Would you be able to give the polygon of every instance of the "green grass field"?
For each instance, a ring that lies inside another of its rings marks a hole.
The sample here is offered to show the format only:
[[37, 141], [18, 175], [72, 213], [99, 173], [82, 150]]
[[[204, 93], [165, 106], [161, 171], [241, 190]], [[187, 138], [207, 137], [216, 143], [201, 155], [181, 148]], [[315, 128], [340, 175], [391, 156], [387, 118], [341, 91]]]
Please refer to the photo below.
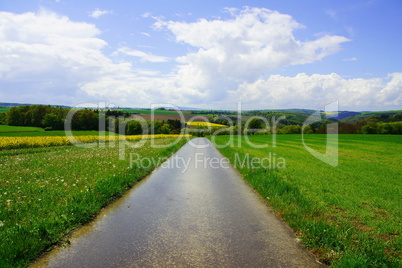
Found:
[[[402, 137], [394, 135], [339, 135], [339, 165], [334, 168], [313, 157], [303, 146], [300, 135], [276, 135], [276, 147], [272, 146], [272, 135], [247, 136], [253, 144], [260, 145], [268, 144], [267, 148], [255, 148], [246, 142], [245, 137], [233, 136], [234, 146], [219, 149], [235, 166], [243, 176], [293, 229], [303, 242], [325, 263], [334, 267], [402, 267], [402, 261], [402, 164]], [[44, 250], [66, 239], [65, 235], [74, 228], [90, 220], [105, 205], [122, 194], [125, 190], [151, 171], [155, 166], [144, 169], [130, 169], [128, 160], [118, 161], [118, 148], [101, 148], [85, 149], [71, 146], [8, 150], [0, 151], [0, 267], [23, 267]], [[172, 155], [184, 142], [167, 149], [156, 149], [149, 146], [128, 150], [144, 157], [162, 157]], [[282, 163], [279, 168], [270, 169], [241, 165], [247, 155], [251, 159], [270, 159], [271, 163]], [[305, 135], [305, 142], [313, 149], [325, 152], [325, 135]], [[59, 131], [35, 131], [5, 132], [0, 125], [0, 135], [10, 133], [23, 133], [31, 136], [40, 133], [55, 133]], [[215, 143], [220, 146], [230, 140], [230, 136], [216, 136]], [[158, 139], [156, 143], [167, 143], [170, 139]], [[82, 131], [82, 135], [92, 135], [87, 131]]]
[[[8, 137], [26, 137], [33, 136], [31, 137], [38, 136], [66, 136], [66, 132], [62, 130], [58, 131], [44, 131], [44, 128], [34, 127], [10, 126], [8, 125], [0, 125], [0, 138], [1, 136]], [[110, 133], [106, 131], [72, 131], [72, 132], [74, 136], [95, 135], [104, 134], [106, 135]], [[114, 135], [119, 135], [116, 133], [114, 133]]]
[[0, 125], [0, 134], [6, 133], [19, 132], [44, 132], [44, 128], [34, 127], [14, 126], [4, 125]]
[[10, 110], [10, 108], [8, 107], [0, 107], [0, 112], [6, 112]]
[[[303, 146], [300, 135], [277, 135], [276, 147], [272, 147], [272, 135], [260, 136], [249, 136], [250, 141], [258, 145], [268, 144], [269, 148], [257, 149], [247, 143], [243, 137], [234, 136], [234, 145], [241, 139], [242, 145], [219, 149], [237, 168], [243, 176], [296, 232], [308, 247], [325, 263], [335, 267], [402, 267], [402, 164], [402, 137], [394, 135], [339, 135], [339, 165], [335, 167], [330, 166], [312, 156]], [[271, 165], [275, 157], [276, 163], [285, 161], [286, 167], [277, 169], [267, 169], [243, 165], [239, 162], [248, 154], [250, 159], [268, 157], [271, 152]], [[325, 152], [325, 135], [305, 135], [307, 144], [318, 151]], [[216, 136], [216, 144], [223, 144], [230, 140], [230, 136]]]
[[[122, 195], [126, 190], [153, 170], [155, 165], [145, 168], [134, 166], [130, 168], [129, 153], [133, 152], [138, 154], [142, 157], [168, 157], [183, 145], [184, 140], [177, 145], [167, 148], [153, 148], [148, 144], [139, 148], [127, 148], [125, 161], [118, 161], [119, 148], [97, 148], [87, 149], [70, 146], [28, 149], [6, 150], [0, 152], [0, 267], [25, 267], [29, 261], [35, 258], [43, 251], [65, 239], [65, 235], [73, 229], [89, 221], [101, 208], [114, 199]], [[156, 139], [156, 144], [165, 144], [172, 141], [171, 139]]]

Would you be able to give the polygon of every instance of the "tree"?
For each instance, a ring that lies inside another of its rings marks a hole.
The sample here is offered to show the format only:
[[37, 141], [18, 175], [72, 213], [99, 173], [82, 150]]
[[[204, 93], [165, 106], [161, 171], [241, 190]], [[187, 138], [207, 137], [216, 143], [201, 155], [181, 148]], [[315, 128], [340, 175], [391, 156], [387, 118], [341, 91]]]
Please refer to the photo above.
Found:
[[358, 128], [357, 124], [353, 123], [341, 122], [339, 124], [339, 134], [357, 134], [358, 130]]
[[265, 127], [264, 121], [260, 118], [254, 118], [250, 120], [248, 126], [249, 129], [264, 129]]
[[31, 105], [27, 113], [27, 120], [30, 120], [30, 122], [27, 122], [27, 125], [38, 127], [43, 127], [43, 125], [42, 123], [44, 118], [46, 114], [51, 113], [52, 108], [51, 106], [39, 105]]
[[362, 127], [362, 133], [365, 134], [376, 134], [376, 129], [371, 125], [366, 125]]
[[167, 122], [169, 124], [171, 131], [177, 130], [175, 132], [181, 133], [180, 132], [180, 131], [183, 127], [184, 124], [183, 123], [182, 124], [180, 120], [176, 119], [168, 119]]
[[1, 114], [0, 112], [0, 125], [5, 125], [7, 123], [6, 118], [6, 113], [2, 112]]
[[391, 115], [391, 119], [393, 122], [402, 121], [402, 113], [397, 113], [399, 114], [396, 114], [392, 116]]
[[63, 130], [64, 128], [64, 121], [59, 115], [52, 113], [50, 113], [45, 115], [43, 121], [42, 120], [42, 125], [45, 127], [51, 128], [53, 130]]
[[246, 123], [247, 130], [246, 128], [245, 130], [245, 134], [253, 134], [259, 130], [262, 129], [266, 128], [265, 127], [264, 121], [261, 118], [257, 117], [252, 117], [254, 118], [250, 118]]
[[137, 135], [144, 134], [141, 132], [143, 132], [141, 123], [137, 120], [133, 120], [126, 124], [128, 125], [127, 126], [126, 135]]
[[164, 124], [163, 124], [160, 130], [160, 133], [163, 134], [169, 134], [171, 131], [170, 125], [166, 123]]
[[309, 125], [308, 125], [304, 128], [303, 133], [306, 134], [313, 134], [314, 132], [313, 133], [313, 128]]
[[99, 122], [98, 121], [98, 116], [94, 111], [87, 109], [82, 109], [77, 111], [76, 111], [72, 119], [72, 129], [75, 130], [97, 130]]
[[151, 132], [149, 133], [154, 134], [161, 134], [161, 129], [164, 123], [165, 122], [163, 122], [159, 120], [154, 120], [152, 121], [148, 121], [148, 125], [151, 126]]
[[17, 106], [11, 107], [9, 111], [7, 111], [6, 116], [6, 121], [8, 125], [17, 126], [27, 126], [26, 117], [26, 113], [28, 112], [29, 108], [29, 106], [27, 105], [23, 105], [21, 106]]
[[301, 132], [301, 127], [298, 125], [288, 125], [281, 129], [281, 132], [284, 134], [300, 134]]
[[17, 126], [20, 125], [19, 111], [18, 111], [17, 107], [11, 107], [9, 111], [7, 111], [6, 116], [6, 123], [9, 125]]
[[393, 128], [391, 124], [389, 123], [378, 123], [378, 133], [381, 134], [392, 134], [393, 130]]
[[392, 134], [402, 134], [402, 121], [397, 122], [389, 123], [392, 125], [393, 131], [392, 129]]
[[6, 114], [6, 122], [8, 125], [19, 126], [30, 126], [43, 127], [43, 121], [46, 115], [52, 113], [56, 115], [60, 118], [65, 118], [69, 110], [64, 108], [58, 107], [52, 107], [48, 105], [23, 105], [19, 106], [11, 107], [9, 111]]

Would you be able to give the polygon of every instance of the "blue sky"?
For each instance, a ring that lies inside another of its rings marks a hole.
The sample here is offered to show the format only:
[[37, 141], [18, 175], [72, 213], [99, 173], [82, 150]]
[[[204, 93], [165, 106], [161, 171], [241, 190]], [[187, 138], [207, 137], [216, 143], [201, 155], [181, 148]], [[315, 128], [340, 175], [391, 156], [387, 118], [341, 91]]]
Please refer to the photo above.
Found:
[[246, 109], [291, 108], [322, 109], [326, 104], [337, 100], [341, 110], [381, 110], [402, 109], [402, 58], [401, 54], [402, 34], [402, 0], [364, 0], [332, 1], [315, 0], [213, 1], [89, 1], [50, 0], [29, 1], [0, 1], [0, 102], [14, 102], [77, 105], [84, 103], [104, 102], [108, 105], [149, 108], [153, 104], [168, 104], [191, 107], [223, 109], [236, 109], [238, 101]]

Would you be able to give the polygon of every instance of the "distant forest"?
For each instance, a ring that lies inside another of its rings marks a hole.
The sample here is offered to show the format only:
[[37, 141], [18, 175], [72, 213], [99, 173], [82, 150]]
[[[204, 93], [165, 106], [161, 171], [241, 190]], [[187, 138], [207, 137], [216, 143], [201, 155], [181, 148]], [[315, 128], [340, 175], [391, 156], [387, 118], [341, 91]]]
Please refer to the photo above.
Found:
[[[310, 127], [306, 127], [304, 133], [309, 134], [313, 133], [320, 134], [326, 134], [328, 124], [334, 123], [338, 123], [339, 134], [402, 134], [402, 111], [386, 112], [371, 112], [361, 113], [344, 111], [339, 113], [338, 117], [328, 118], [323, 114], [321, 122], [313, 123]], [[247, 111], [242, 113], [243, 116], [249, 116], [260, 117], [261, 119], [259, 123], [252, 123], [255, 129], [264, 129], [265, 125], [264, 120], [270, 122], [271, 122], [273, 118], [277, 119], [283, 116], [285, 119], [278, 120], [277, 129], [277, 134], [296, 134], [301, 133], [301, 129], [304, 123], [307, 119], [314, 111], [309, 111], [309, 113], [278, 111]], [[237, 118], [232, 115], [229, 116], [215, 115], [210, 118], [210, 122], [220, 124], [229, 125], [231, 119], [237, 125]], [[264, 130], [254, 134], [265, 134]], [[242, 120], [243, 127], [245, 127], [245, 122]]]
[[[102, 111], [88, 108], [75, 110], [71, 122], [71, 130], [106, 130], [115, 132], [119, 132], [119, 125], [124, 126], [125, 134], [129, 135], [142, 134], [142, 128], [147, 129], [147, 133], [160, 134], [178, 134], [184, 126], [179, 120], [174, 120], [160, 121], [156, 120], [153, 122], [148, 121], [140, 122], [137, 120], [129, 119], [130, 114], [117, 110], [110, 110]], [[66, 116], [71, 110], [70, 108], [54, 107], [47, 105], [22, 105], [12, 107], [6, 112], [0, 113], [0, 124], [4, 124], [14, 126], [26, 126], [41, 127], [48, 131], [55, 130], [64, 130], [65, 120]], [[100, 121], [105, 122], [103, 129], [100, 129]]]

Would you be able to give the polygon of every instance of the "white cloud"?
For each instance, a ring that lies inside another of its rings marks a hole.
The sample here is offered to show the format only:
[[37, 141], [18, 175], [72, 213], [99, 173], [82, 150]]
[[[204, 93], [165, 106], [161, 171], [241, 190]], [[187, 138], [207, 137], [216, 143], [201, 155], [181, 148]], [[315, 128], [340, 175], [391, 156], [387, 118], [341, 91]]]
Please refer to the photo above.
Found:
[[110, 60], [102, 55], [100, 51], [106, 44], [106, 42], [96, 37], [100, 32], [94, 25], [83, 23], [72, 22], [67, 17], [63, 17], [47, 11], [42, 11], [38, 14], [32, 13], [26, 13], [19, 15], [5, 12], [1, 12], [0, 19], [0, 25], [2, 25], [0, 32], [0, 77], [7, 79], [19, 79], [28, 76], [35, 76], [40, 73], [51, 72], [58, 68], [77, 70], [84, 66], [95, 69], [102, 63], [110, 62]]
[[104, 15], [109, 14], [113, 14], [113, 11], [105, 10], [95, 9], [95, 10], [89, 13], [89, 16], [93, 18], [97, 18], [96, 19]]
[[346, 58], [342, 60], [344, 61], [355, 61], [359, 60], [355, 57], [351, 57], [353, 58]]
[[161, 21], [165, 18], [162, 16], [155, 16], [151, 14], [153, 13], [147, 12], [143, 14], [142, 13], [141, 17], [146, 18], [151, 18], [155, 20], [156, 21]]
[[160, 72], [158, 71], [147, 69], [135, 69], [135, 72], [140, 75], [153, 76], [160, 75]]
[[388, 106], [391, 106], [399, 109], [402, 105], [402, 73], [393, 73], [388, 76], [389, 77], [387, 78], [391, 80], [386, 84], [386, 86], [381, 87], [381, 90], [376, 94], [376, 98], [378, 102]]
[[177, 61], [182, 64], [179, 69], [178, 76], [180, 86], [184, 88], [191, 88], [207, 99], [204, 100], [213, 100], [224, 99], [227, 95], [224, 91], [235, 88], [239, 83], [254, 81], [272, 70], [285, 66], [311, 63], [320, 60], [329, 55], [336, 53], [340, 48], [340, 44], [349, 40], [343, 36], [326, 35], [312, 41], [300, 41], [295, 38], [293, 31], [304, 27], [288, 15], [262, 8], [246, 8], [242, 10], [232, 9], [227, 9], [233, 18], [226, 20], [210, 20], [202, 19], [193, 23], [157, 20], [154, 24], [155, 29], [167, 29], [174, 34], [177, 42], [188, 44], [199, 50], [178, 58]]
[[[34, 103], [74, 104], [92, 101], [100, 101], [113, 102], [117, 105], [146, 105], [154, 100], [156, 95], [162, 100], [168, 100], [173, 101], [167, 94], [174, 92], [172, 79], [164, 76], [154, 77], [160, 73], [154, 70], [135, 68], [127, 61], [114, 62], [101, 51], [108, 45], [104, 40], [97, 37], [101, 32], [93, 24], [74, 22], [65, 16], [61, 16], [49, 11], [43, 10], [41, 12], [33, 13], [16, 14], [4, 12], [0, 12], [0, 67], [0, 95], [3, 101]], [[168, 58], [122, 47], [119, 52], [138, 57], [143, 61], [154, 62], [166, 62]]]
[[139, 57], [143, 62], [148, 61], [146, 62], [151, 62], [155, 63], [160, 62], [167, 62], [169, 59], [167, 57], [159, 56], [148, 53], [142, 51], [136, 50], [131, 49], [127, 47], [122, 47], [117, 50], [117, 52], [125, 54], [130, 56]]
[[[201, 20], [192, 23], [165, 21], [158, 18], [155, 25], [173, 33], [177, 41], [195, 47], [192, 51], [176, 59], [177, 65], [168, 75], [151, 69], [152, 63], [168, 62], [169, 58], [126, 47], [119, 48], [114, 54], [113, 60], [103, 53], [103, 49], [108, 46], [107, 42], [99, 38], [100, 30], [93, 24], [72, 21], [67, 17], [43, 10], [37, 13], [16, 14], [0, 11], [0, 96], [3, 101], [35, 103], [74, 104], [93, 101], [103, 101], [121, 106], [147, 106], [151, 103], [162, 102], [183, 106], [214, 108], [235, 108], [236, 101], [242, 101], [245, 108], [322, 108], [327, 102], [338, 100], [342, 108], [357, 110], [369, 110], [383, 107], [400, 108], [402, 104], [402, 73], [394, 73], [385, 78], [359, 79], [345, 79], [336, 74], [318, 74], [310, 75], [302, 74], [292, 77], [277, 75], [267, 75], [284, 66], [309, 63], [318, 61], [338, 51], [341, 43], [349, 40], [341, 36], [323, 35], [314, 40], [302, 42], [294, 37], [293, 30], [304, 28], [290, 16], [263, 9], [246, 8], [242, 10], [230, 10], [234, 17], [228, 20]], [[136, 63], [136, 67], [118, 56], [133, 56], [144, 62], [146, 67]]]
[[145, 32], [141, 32], [142, 35], [149, 37], [151, 37], [151, 35], [150, 34]]
[[326, 11], [325, 9], [325, 13], [331, 17], [332, 19], [337, 20], [337, 12], [335, 10], [331, 9], [327, 9]]
[[162, 77], [146, 77], [144, 72], [142, 76], [126, 75], [115, 75], [102, 77], [98, 80], [83, 84], [82, 89], [88, 94], [96, 99], [106, 100], [117, 105], [128, 105], [141, 104], [146, 107], [151, 103], [170, 103], [176, 105], [180, 105], [204, 108], [236, 109], [236, 103], [241, 101], [243, 109], [272, 108], [297, 108], [322, 109], [327, 104], [337, 100], [341, 110], [384, 110], [384, 106], [388, 109], [400, 109], [402, 102], [402, 73], [394, 73], [385, 78], [359, 79], [345, 79], [335, 73], [324, 75], [320, 74], [308, 75], [302, 73], [292, 77], [277, 75], [272, 75], [267, 79], [260, 79], [252, 83], [241, 83], [236, 90], [228, 91], [228, 95], [224, 100], [216, 99], [210, 102], [200, 101], [208, 98], [209, 93], [201, 92], [189, 87], [185, 88], [177, 86], [182, 82], [177, 75]]
[[16, 14], [5, 12], [0, 12], [0, 76], [1, 88], [14, 87], [5, 94], [7, 99], [18, 101], [23, 98], [25, 102], [38, 102], [71, 103], [73, 98], [82, 97], [78, 91], [77, 84], [95, 79], [100, 76], [118, 72], [130, 72], [131, 68], [130, 64], [124, 62], [116, 64], [103, 54], [102, 49], [108, 44], [103, 40], [96, 37], [101, 33], [93, 24], [74, 22], [65, 16], [61, 16], [49, 11], [42, 10], [37, 13], [31, 13]]
[[346, 30], [350, 37], [353, 38], [355, 35], [354, 28], [351, 26], [346, 26]]
[[260, 79], [252, 83], [244, 83], [238, 87], [238, 89], [230, 92], [231, 96], [232, 102], [242, 101], [244, 106], [250, 108], [255, 107], [278, 108], [307, 108], [320, 109], [334, 100], [338, 100], [341, 109], [358, 110], [376, 110], [381, 109], [385, 106], [396, 109], [402, 105], [402, 73], [396, 73], [390, 74], [387, 78], [357, 79], [345, 79], [334, 73], [326, 75], [316, 74], [310, 76], [302, 73], [292, 77], [277, 75], [272, 75], [266, 80]]

